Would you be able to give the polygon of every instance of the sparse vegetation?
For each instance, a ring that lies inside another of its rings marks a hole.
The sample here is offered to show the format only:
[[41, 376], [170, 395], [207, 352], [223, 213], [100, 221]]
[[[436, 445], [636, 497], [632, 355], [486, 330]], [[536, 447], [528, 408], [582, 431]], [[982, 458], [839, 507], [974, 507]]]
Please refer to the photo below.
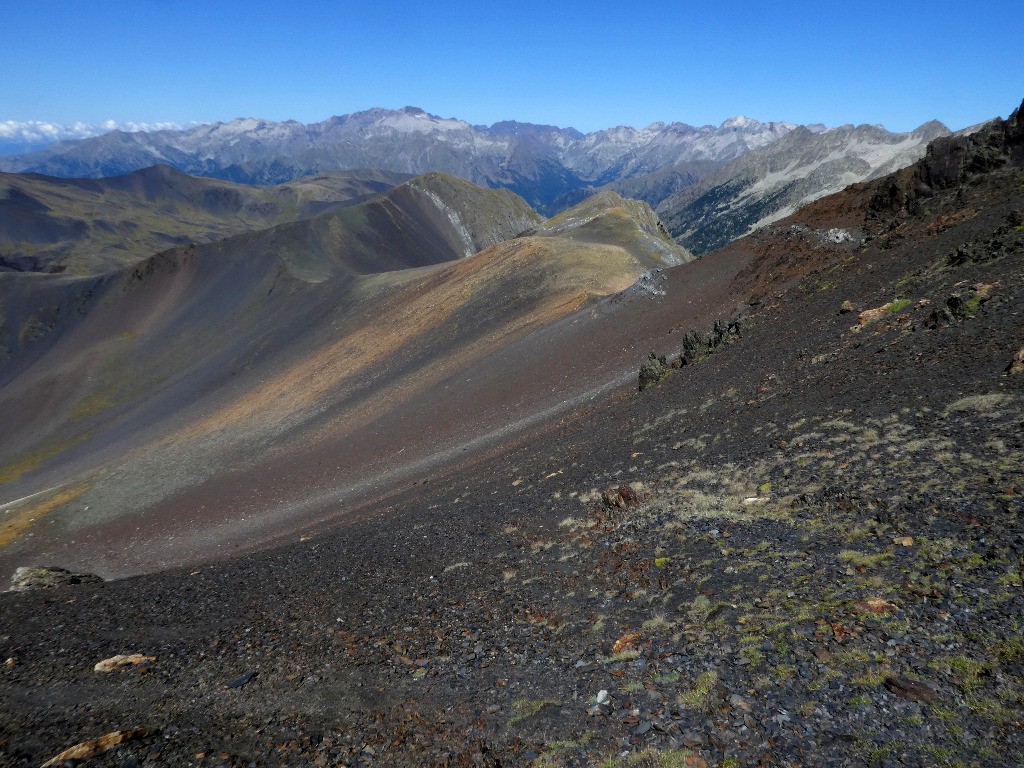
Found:
[[679, 704], [700, 710], [704, 707], [708, 697], [716, 684], [718, 680], [718, 673], [714, 670], [709, 670], [700, 674], [694, 683], [691, 689], [679, 695]]
[[512, 727], [516, 726], [536, 716], [547, 707], [554, 707], [559, 706], [557, 702], [546, 699], [540, 699], [518, 698], [511, 704], [516, 714], [508, 721], [508, 725]]

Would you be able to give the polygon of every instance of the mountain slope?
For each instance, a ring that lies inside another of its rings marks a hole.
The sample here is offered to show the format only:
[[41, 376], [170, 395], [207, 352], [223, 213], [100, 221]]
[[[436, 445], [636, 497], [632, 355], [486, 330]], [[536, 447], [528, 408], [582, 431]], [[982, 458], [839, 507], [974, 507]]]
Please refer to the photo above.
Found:
[[206, 242], [296, 219], [307, 218], [328, 208], [354, 204], [386, 191], [407, 178], [398, 174], [375, 171], [339, 173], [308, 178], [275, 187], [257, 188], [189, 176], [166, 166], [154, 166], [125, 175], [99, 179], [61, 179], [36, 175], [0, 174], [0, 270], [88, 273], [110, 269], [176, 245], [192, 241]]
[[[578, 214], [547, 224], [510, 191], [479, 188], [459, 178], [433, 173], [412, 180], [371, 201], [221, 241], [172, 249], [121, 270], [94, 277], [9, 273], [0, 277], [4, 297], [0, 338], [7, 360], [0, 364], [0, 414], [6, 426], [0, 453], [0, 488], [11, 498], [67, 484], [85, 488], [77, 502], [52, 515], [54, 537], [20, 538], [0, 554], [1, 561], [52, 546], [77, 550], [85, 539], [100, 545], [94, 553], [118, 574], [176, 560], [184, 553], [165, 538], [170, 529], [192, 530], [197, 553], [248, 529], [257, 540], [322, 512], [327, 499], [361, 498], [385, 472], [408, 473], [463, 446], [514, 430], [564, 399], [563, 379], [587, 364], [582, 358], [542, 373], [528, 361], [551, 350], [537, 340], [549, 329], [603, 296], [624, 290], [647, 271], [691, 258], [664, 233], [648, 205], [611, 196], [590, 201]], [[107, 532], [130, 521], [150, 532], [119, 544]], [[201, 513], [208, 495], [230, 494], [208, 520]], [[69, 545], [66, 532], [75, 530], [79, 545]], [[570, 389], [592, 386], [582, 377]], [[614, 369], [632, 365], [626, 357]]]
[[849, 184], [886, 175], [919, 159], [930, 141], [949, 132], [942, 124], [932, 121], [907, 134], [893, 134], [874, 126], [848, 126], [815, 133], [799, 127], [775, 143], [742, 156], [696, 184], [673, 194], [659, 203], [656, 208], [670, 232], [695, 253], [709, 252], [765, 224], [783, 218], [808, 202], [841, 190]]
[[[147, 536], [195, 563], [205, 543], [218, 561], [114, 582], [0, 595], [3, 728], [0, 755], [10, 765], [38, 765], [71, 745], [111, 733], [95, 765], [221, 764], [554, 765], [946, 765], [1014, 765], [1024, 750], [1024, 672], [1019, 631], [1024, 604], [1024, 446], [1019, 423], [1024, 393], [1024, 211], [1024, 108], [976, 136], [939, 139], [914, 168], [817, 201], [715, 254], [660, 273], [661, 296], [633, 290], [594, 302], [436, 385], [453, 399], [409, 410], [412, 424], [372, 421], [346, 446], [367, 461], [366, 440], [390, 427], [396, 441], [360, 505], [331, 487], [323, 494], [324, 518], [281, 531], [281, 546], [246, 556], [224, 557], [266, 543], [252, 532], [293, 481], [311, 497], [321, 490], [305, 473], [320, 471], [351, 482], [342, 444], [280, 465], [278, 473], [231, 474], [161, 511], [181, 524], [160, 539], [159, 519], [109, 526], [99, 538], [78, 537], [80, 556], [127, 541], [120, 561], [148, 557]], [[445, 461], [393, 472], [413, 441], [475, 418], [479, 409], [499, 411], [504, 434], [452, 450]], [[79, 485], [3, 506], [28, 540], [58, 539]], [[652, 348], [672, 357], [697, 343], [705, 351], [639, 393], [635, 365]], [[253, 482], [261, 486], [231, 538], [208, 540], [194, 535]], [[148, 657], [111, 673], [94, 672], [93, 664], [129, 651]], [[436, 268], [482, 275], [500, 263], [474, 257]], [[514, 409], [540, 395], [530, 428], [508, 430]], [[112, 471], [104, 482], [132, 483], [138, 473]], [[533, 273], [528, 252], [510, 273]], [[528, 250], [531, 237], [495, 247]]]
[[598, 244], [610, 242], [625, 243], [627, 248], [642, 265], [655, 268], [675, 266], [693, 260], [693, 255], [675, 243], [650, 206], [643, 201], [624, 198], [610, 190], [589, 197], [576, 206], [544, 222], [541, 233], [581, 242]]

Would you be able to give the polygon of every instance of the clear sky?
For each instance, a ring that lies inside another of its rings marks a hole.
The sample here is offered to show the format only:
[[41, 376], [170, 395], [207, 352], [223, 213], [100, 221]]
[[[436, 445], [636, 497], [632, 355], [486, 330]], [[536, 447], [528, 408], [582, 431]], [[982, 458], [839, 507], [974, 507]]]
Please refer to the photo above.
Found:
[[643, 126], [658, 120], [714, 125], [735, 114], [801, 123], [881, 123], [891, 130], [908, 130], [934, 117], [955, 130], [1010, 111], [1024, 99], [1024, 0], [830, 2], [800, 0], [787, 3], [714, 0], [659, 2], [590, 0], [582, 3], [400, 0], [355, 2], [315, 0], [0, 0], [0, 121], [183, 123], [250, 117], [311, 122], [372, 107], [419, 106], [432, 113], [484, 125], [506, 118], [592, 130], [619, 125]]

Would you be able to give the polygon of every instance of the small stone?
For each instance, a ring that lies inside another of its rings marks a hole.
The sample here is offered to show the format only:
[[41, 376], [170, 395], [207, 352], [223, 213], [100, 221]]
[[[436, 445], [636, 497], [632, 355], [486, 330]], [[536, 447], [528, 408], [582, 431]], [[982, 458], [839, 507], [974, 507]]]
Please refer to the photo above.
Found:
[[629, 650], [636, 650], [642, 639], [641, 633], [627, 633], [619, 638], [615, 643], [613, 647], [613, 653], [618, 653]]
[[850, 300], [845, 300], [842, 304], [839, 310], [840, 314], [846, 314], [854, 311], [855, 308], [853, 304]]
[[598, 692], [596, 699], [596, 704], [600, 705], [608, 703], [609, 699], [609, 690], [603, 689]]
[[5, 662], [5, 666], [10, 669], [16, 666], [16, 659], [13, 657], [8, 657]]
[[930, 703], [937, 698], [936, 692], [924, 683], [893, 675], [887, 675], [884, 681], [885, 687], [895, 695], [923, 703]]
[[729, 698], [729, 702], [733, 708], [746, 712], [750, 712], [752, 708], [749, 702], [748, 702], [740, 696], [736, 694], [732, 694]]
[[1006, 370], [1009, 375], [1017, 375], [1024, 374], [1024, 347], [1022, 347], [1016, 354], [1009, 365]]
[[147, 656], [140, 654], [119, 654], [103, 660], [95, 664], [94, 671], [100, 673], [108, 673], [113, 672], [127, 666], [137, 665], [151, 662], [157, 659], [153, 656]]
[[860, 613], [866, 613], [879, 614], [886, 613], [897, 608], [896, 605], [882, 598], [872, 598], [867, 600], [857, 601], [854, 605], [854, 609]]
[[704, 741], [701, 735], [694, 731], [690, 731], [683, 734], [680, 740], [683, 745], [688, 748], [695, 749], [703, 746]]
[[914, 546], [914, 541], [913, 537], [909, 536], [901, 536], [893, 538], [893, 544], [897, 546], [906, 547]]
[[226, 688], [237, 688], [245, 685], [255, 678], [259, 673], [255, 671], [250, 671], [238, 678], [225, 685]]
[[65, 762], [86, 760], [95, 757], [112, 748], [127, 741], [144, 736], [147, 731], [143, 728], [130, 729], [114, 731], [97, 738], [81, 742], [58, 754], [43, 764], [41, 768], [48, 768], [52, 766], [57, 766]]

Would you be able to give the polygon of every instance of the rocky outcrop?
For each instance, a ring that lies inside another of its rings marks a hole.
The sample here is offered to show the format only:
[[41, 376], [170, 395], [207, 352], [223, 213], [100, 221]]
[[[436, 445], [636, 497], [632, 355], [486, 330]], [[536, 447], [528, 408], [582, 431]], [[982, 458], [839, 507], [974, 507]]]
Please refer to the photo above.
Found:
[[105, 580], [94, 574], [73, 571], [62, 568], [49, 566], [27, 566], [16, 569], [11, 582], [10, 591], [23, 591], [53, 588], [70, 585], [100, 583]]
[[740, 318], [735, 317], [727, 321], [717, 320], [710, 333], [704, 333], [694, 330], [687, 332], [683, 341], [683, 349], [678, 359], [677, 367], [693, 364], [705, 357], [718, 351], [722, 348], [735, 343], [740, 337], [742, 322]]
[[639, 391], [643, 391], [655, 385], [666, 378], [669, 374], [671, 370], [664, 355], [659, 356], [652, 351], [645, 362], [641, 367], [639, 371]]
[[1023, 102], [1007, 120], [996, 119], [974, 134], [939, 137], [929, 144], [925, 155], [920, 161], [892, 176], [876, 194], [870, 203], [869, 214], [875, 217], [914, 211], [920, 200], [929, 198], [938, 191], [969, 183], [974, 177], [1007, 167], [1024, 167], [1024, 125], [1022, 121]]
[[675, 369], [694, 364], [725, 347], [729, 346], [739, 340], [742, 327], [742, 317], [738, 315], [727, 321], [717, 320], [709, 333], [691, 329], [684, 335], [681, 352], [670, 364], [665, 356], [652, 351], [639, 370], [639, 391], [643, 391], [661, 382]]
[[928, 330], [973, 318], [983, 304], [989, 300], [994, 287], [990, 284], [979, 284], [972, 287], [968, 291], [952, 293], [946, 300], [944, 306], [934, 309], [930, 314], [925, 322], [925, 326]]

